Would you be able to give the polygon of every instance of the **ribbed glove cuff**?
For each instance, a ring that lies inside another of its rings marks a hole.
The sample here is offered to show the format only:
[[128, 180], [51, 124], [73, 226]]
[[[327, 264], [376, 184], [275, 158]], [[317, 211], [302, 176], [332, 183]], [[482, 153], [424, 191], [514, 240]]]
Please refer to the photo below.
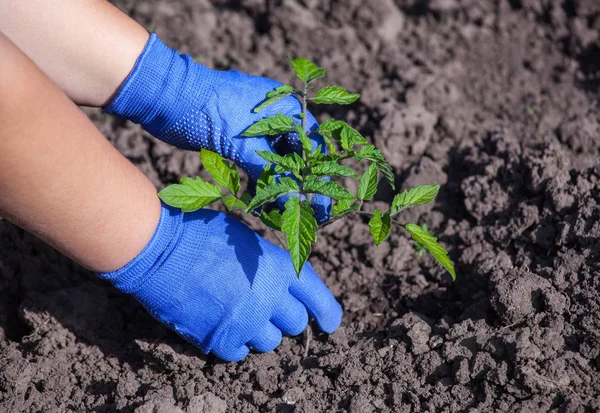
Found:
[[190, 55], [180, 55], [177, 51], [166, 46], [155, 34], [151, 34], [146, 46], [138, 58], [133, 69], [124, 82], [111, 102], [104, 108], [105, 112], [123, 117], [141, 125], [153, 135], [157, 136], [175, 123], [192, 108], [201, 110], [208, 98], [213, 86], [218, 80], [220, 72], [213, 70], [194, 62]]
[[163, 262], [169, 255], [173, 245], [177, 243], [183, 232], [183, 213], [177, 209], [169, 207], [163, 204], [158, 225], [151, 239], [143, 250], [131, 261], [123, 267], [116, 271], [105, 273], [97, 273], [98, 277], [108, 280], [117, 288], [122, 291], [129, 294], [135, 292], [143, 283], [146, 278], [151, 277], [154, 272], [161, 268]]

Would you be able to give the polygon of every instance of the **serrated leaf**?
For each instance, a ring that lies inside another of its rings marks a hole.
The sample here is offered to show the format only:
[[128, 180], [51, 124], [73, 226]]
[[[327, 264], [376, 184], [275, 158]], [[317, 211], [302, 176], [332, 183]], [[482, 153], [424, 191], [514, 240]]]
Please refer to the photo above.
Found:
[[316, 153], [316, 150], [309, 159], [309, 165], [314, 166], [320, 163], [332, 161], [335, 161], [336, 159], [335, 157], [329, 154], [323, 153]]
[[382, 174], [388, 182], [393, 189], [395, 189], [395, 176], [392, 168], [386, 160], [380, 150], [376, 149], [374, 145], [369, 145], [362, 147], [360, 151], [355, 153], [355, 157], [359, 163], [363, 158], [364, 158], [376, 164], [378, 169]]
[[296, 274], [299, 276], [302, 269], [311, 252], [311, 246], [316, 240], [317, 221], [314, 217], [314, 212], [308, 201], [302, 201], [301, 203], [297, 197], [292, 197], [285, 203], [285, 210], [282, 216], [282, 230], [286, 235], [287, 244]]
[[358, 176], [354, 171], [347, 167], [339, 164], [335, 161], [329, 161], [315, 165], [311, 170], [311, 175], [322, 177], [322, 176], [339, 177], [352, 177], [357, 178]]
[[282, 223], [282, 214], [277, 209], [273, 209], [268, 212], [262, 211], [260, 217], [260, 218], [263, 223], [271, 228], [281, 231]]
[[316, 79], [321, 78], [325, 76], [325, 69], [320, 67], [316, 65], [312, 62], [304, 58], [299, 58], [295, 59], [290, 59], [294, 71], [300, 80], [305, 83], [309, 83]]
[[333, 205], [332, 210], [332, 216], [337, 217], [341, 216], [349, 212], [358, 210], [358, 204], [351, 200], [339, 200]]
[[360, 145], [367, 144], [367, 140], [355, 129], [346, 124], [342, 127], [340, 135], [341, 145], [343, 149], [350, 150], [355, 145]]
[[280, 196], [290, 193], [299, 191], [298, 184], [293, 180], [289, 178], [280, 178], [279, 183], [272, 183], [260, 189], [258, 189], [256, 194], [246, 208], [244, 213], [247, 213], [267, 203], [275, 201]]
[[428, 185], [420, 185], [396, 195], [393, 200], [391, 208], [391, 212], [394, 213], [406, 208], [416, 205], [420, 205], [429, 203], [433, 201], [439, 192], [440, 185]]
[[336, 182], [332, 182], [321, 179], [310, 179], [305, 182], [303, 186], [303, 191], [307, 193], [315, 193], [324, 195], [337, 200], [345, 199], [352, 200], [356, 199], [353, 194], [346, 189], [341, 186]]
[[198, 177], [194, 178], [182, 178], [180, 184], [171, 185], [165, 188], [158, 193], [159, 198], [168, 205], [179, 208], [184, 212], [193, 212], [218, 200], [221, 199], [221, 190], [218, 186], [202, 180]]
[[345, 88], [336, 86], [325, 86], [317, 92], [316, 97], [311, 100], [315, 103], [322, 104], [341, 104], [343, 105], [352, 103], [356, 101], [360, 96], [360, 94], [349, 93]]
[[318, 131], [322, 136], [337, 140], [340, 140], [340, 133], [342, 129], [346, 124], [345, 122], [333, 119], [329, 119], [322, 123], [319, 127]]
[[391, 226], [391, 218], [389, 212], [382, 214], [381, 210], [376, 209], [373, 216], [369, 222], [370, 232], [373, 238], [376, 245], [380, 245], [388, 236], [390, 232]]
[[[270, 151], [256, 151], [258, 155], [268, 162], [273, 164], [282, 166], [286, 170], [297, 172], [298, 174], [299, 170], [305, 167], [305, 162], [298, 154], [294, 153], [287, 154], [283, 156]], [[276, 170], [277, 173], [281, 173], [284, 171]]]
[[229, 162], [217, 153], [205, 149], [201, 149], [200, 154], [201, 161], [204, 167], [215, 181], [222, 186], [230, 190], [234, 195], [240, 190], [240, 180], [239, 175], [234, 165], [229, 163]]
[[306, 155], [307, 156], [311, 153], [313, 146], [311, 141], [306, 134], [301, 125], [294, 123], [294, 128], [300, 140], [303, 150]]
[[378, 178], [378, 170], [376, 164], [371, 164], [362, 176], [359, 185], [357, 194], [360, 200], [369, 200], [373, 197], [377, 190]]
[[232, 195], [227, 195], [222, 198], [222, 201], [228, 210], [231, 211], [238, 209], [245, 209], [247, 205], [246, 203]]
[[269, 135], [277, 135], [291, 132], [293, 129], [292, 125], [293, 121], [291, 117], [279, 113], [273, 116], [259, 120], [244, 131], [241, 136], [245, 136], [249, 137]]
[[[427, 251], [423, 246], [415, 241], [413, 241], [415, 248], [417, 256], [420, 257], [426, 253]], [[421, 227], [424, 232], [428, 234], [429, 233], [427, 224], [425, 222]]]
[[252, 111], [256, 113], [268, 106], [286, 97], [291, 95], [294, 90], [292, 86], [286, 85], [282, 85], [271, 91], [266, 94], [266, 99]]
[[432, 254], [435, 259], [451, 274], [453, 280], [457, 279], [453, 263], [449, 258], [446, 250], [437, 242], [437, 238], [424, 231], [422, 227], [406, 222], [405, 227], [408, 232], [411, 233], [412, 239]]
[[263, 168], [257, 179], [256, 184], [256, 189], [259, 190], [275, 182], [275, 178], [274, 177], [276, 172], [271, 164], [266, 164]]
[[327, 146], [329, 153], [333, 154], [333, 155], [337, 154], [337, 149], [329, 137], [322, 135], [321, 135], [323, 139]]

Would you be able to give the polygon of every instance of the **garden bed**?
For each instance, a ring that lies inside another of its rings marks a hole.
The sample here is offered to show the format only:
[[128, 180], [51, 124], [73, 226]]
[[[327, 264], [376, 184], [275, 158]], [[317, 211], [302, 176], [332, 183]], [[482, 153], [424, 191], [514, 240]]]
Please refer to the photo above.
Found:
[[[539, 0], [485, 1], [470, 0], [300, 1], [143, 1], [123, 0], [116, 4], [170, 45], [213, 67], [237, 69], [286, 81], [291, 79], [287, 55], [311, 58], [328, 69], [329, 81], [363, 95], [359, 103], [343, 108], [322, 107], [316, 118], [344, 117], [382, 150], [394, 168], [400, 187], [436, 182], [443, 185], [435, 204], [406, 212], [407, 221], [429, 224], [457, 265], [456, 283], [430, 256], [416, 257], [412, 243], [398, 227], [379, 248], [371, 244], [367, 222], [359, 216], [330, 226], [320, 236], [310, 261], [342, 304], [345, 312], [342, 327], [329, 337], [315, 329], [306, 355], [305, 335], [285, 339], [274, 353], [252, 354], [240, 363], [224, 363], [206, 356], [152, 319], [138, 303], [4, 220], [0, 222], [0, 411], [190, 412], [445, 411], [600, 412], [600, 156], [600, 3], [584, 0], [546, 2]], [[149, 137], [137, 126], [86, 108], [99, 129], [160, 188], [199, 171], [198, 153], [180, 151]], [[373, 201], [391, 201], [391, 191], [382, 190]]]

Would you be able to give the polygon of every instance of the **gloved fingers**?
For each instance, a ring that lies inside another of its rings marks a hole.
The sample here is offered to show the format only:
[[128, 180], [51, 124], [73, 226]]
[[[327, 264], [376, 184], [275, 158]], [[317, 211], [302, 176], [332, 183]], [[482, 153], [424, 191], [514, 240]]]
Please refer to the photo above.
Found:
[[247, 344], [250, 348], [260, 352], [268, 352], [273, 350], [278, 347], [281, 342], [282, 338], [282, 331], [270, 322], [267, 322], [258, 332], [258, 334], [251, 340]]
[[307, 262], [298, 278], [292, 281], [289, 290], [292, 295], [304, 304], [309, 314], [315, 319], [322, 330], [328, 333], [332, 333], [341, 324], [342, 312], [341, 306], [327, 287], [315, 272], [310, 264]]
[[247, 345], [243, 345], [239, 347], [218, 346], [212, 349], [211, 352], [218, 357], [226, 361], [231, 362], [235, 362], [239, 361], [243, 359], [248, 355], [250, 350]]
[[275, 153], [276, 152], [269, 138], [265, 136], [255, 137], [241, 137], [232, 138], [235, 144], [235, 149], [234, 153], [228, 156], [232, 161], [245, 170], [248, 175], [254, 184], [267, 163], [268, 162], [258, 155], [257, 151], [267, 151]]
[[272, 323], [286, 335], [293, 336], [300, 334], [306, 327], [308, 323], [308, 314], [304, 305], [291, 295], [287, 295], [283, 300], [274, 314], [271, 318]]
[[331, 198], [324, 195], [318, 194], [313, 194], [311, 205], [314, 211], [314, 215], [316, 220], [319, 225], [329, 220], [331, 216], [332, 201]]

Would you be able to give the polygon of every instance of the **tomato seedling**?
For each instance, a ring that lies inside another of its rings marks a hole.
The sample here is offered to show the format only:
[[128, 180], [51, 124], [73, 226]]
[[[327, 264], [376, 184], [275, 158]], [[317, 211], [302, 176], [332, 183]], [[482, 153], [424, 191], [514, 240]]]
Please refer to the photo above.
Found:
[[[290, 85], [282, 85], [267, 93], [264, 101], [255, 108], [255, 113], [282, 99], [292, 95], [298, 98], [302, 104], [301, 123], [288, 116], [281, 114], [261, 119], [247, 129], [241, 136], [251, 139], [295, 133], [301, 142], [301, 152], [281, 155], [268, 151], [256, 151], [268, 163], [258, 178], [254, 197], [247, 192], [240, 193], [240, 179], [236, 167], [218, 154], [204, 149], [200, 154], [202, 163], [217, 185], [198, 178], [182, 178], [180, 184], [171, 185], [159, 192], [160, 198], [167, 204], [187, 212], [194, 211], [221, 200], [228, 210], [239, 209], [258, 216], [266, 226], [285, 235], [285, 239], [277, 237], [290, 254], [296, 274], [300, 273], [311, 252], [312, 243], [316, 242], [318, 229], [352, 214], [369, 216], [370, 233], [378, 246], [389, 236], [392, 224], [397, 223], [410, 233], [419, 251], [426, 250], [455, 278], [455, 269], [445, 250], [428, 231], [426, 226], [398, 222], [398, 215], [407, 208], [433, 202], [439, 191], [439, 185], [420, 185], [396, 194], [387, 212], [376, 208], [372, 213], [362, 210], [363, 203], [372, 199], [378, 188], [380, 174], [395, 190], [393, 170], [380, 151], [371, 144], [355, 129], [342, 120], [329, 119], [313, 131], [306, 130], [307, 104], [351, 104], [361, 96], [338, 86], [324, 86], [313, 97], [309, 94], [314, 81], [325, 76], [325, 70], [305, 58], [291, 60], [294, 71], [302, 83], [302, 89], [297, 89]], [[330, 220], [319, 224], [315, 220], [310, 198], [316, 193], [330, 197], [333, 201]], [[356, 194], [336, 182], [324, 179], [324, 177], [347, 177], [359, 180]], [[348, 159], [366, 163], [366, 170], [361, 176], [340, 161]], [[294, 194], [286, 201], [282, 212], [277, 209], [265, 210], [264, 206], [287, 194]], [[326, 154], [320, 145], [315, 148], [309, 138], [310, 134], [320, 134], [328, 150]]]

